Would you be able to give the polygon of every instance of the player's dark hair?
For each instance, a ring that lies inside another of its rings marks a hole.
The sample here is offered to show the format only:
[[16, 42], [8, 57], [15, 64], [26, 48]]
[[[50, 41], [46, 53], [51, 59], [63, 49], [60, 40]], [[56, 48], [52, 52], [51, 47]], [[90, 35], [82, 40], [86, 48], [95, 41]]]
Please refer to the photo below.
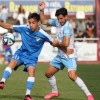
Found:
[[68, 15], [67, 9], [65, 8], [61, 8], [57, 10], [56, 11], [55, 16], [58, 17], [59, 15], [63, 15], [64, 16]]
[[40, 21], [40, 15], [36, 13], [31, 13], [28, 17], [28, 19], [31, 19], [32, 18], [36, 20], [36, 21]]

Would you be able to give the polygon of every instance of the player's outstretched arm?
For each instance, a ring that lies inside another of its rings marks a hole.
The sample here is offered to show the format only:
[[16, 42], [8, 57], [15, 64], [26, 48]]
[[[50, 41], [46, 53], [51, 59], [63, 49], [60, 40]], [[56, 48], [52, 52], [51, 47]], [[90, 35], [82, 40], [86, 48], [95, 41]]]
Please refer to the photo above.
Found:
[[42, 1], [42, 3], [41, 1], [39, 5], [40, 13], [41, 23], [46, 25], [50, 25], [49, 21], [47, 21], [49, 20], [45, 18], [44, 11], [46, 5], [44, 1]]
[[13, 25], [6, 23], [0, 22], [0, 27], [2, 27], [6, 29], [13, 29]]

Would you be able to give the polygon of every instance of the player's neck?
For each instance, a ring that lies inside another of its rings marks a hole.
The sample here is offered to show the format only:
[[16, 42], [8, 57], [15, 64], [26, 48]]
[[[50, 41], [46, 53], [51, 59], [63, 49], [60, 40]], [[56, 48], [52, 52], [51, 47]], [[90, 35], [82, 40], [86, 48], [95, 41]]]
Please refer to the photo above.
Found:
[[33, 32], [36, 32], [40, 30], [40, 27], [39, 27]]
[[67, 19], [63, 25], [60, 26], [64, 26], [68, 21]]

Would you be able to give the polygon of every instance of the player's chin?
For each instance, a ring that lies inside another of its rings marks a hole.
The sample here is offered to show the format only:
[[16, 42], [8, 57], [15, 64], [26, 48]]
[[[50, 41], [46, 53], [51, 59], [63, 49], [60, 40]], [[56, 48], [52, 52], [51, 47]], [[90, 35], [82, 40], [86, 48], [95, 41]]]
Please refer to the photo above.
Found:
[[31, 30], [32, 31], [34, 32], [34, 29], [32, 27]]
[[64, 23], [60, 23], [62, 27], [64, 24]]

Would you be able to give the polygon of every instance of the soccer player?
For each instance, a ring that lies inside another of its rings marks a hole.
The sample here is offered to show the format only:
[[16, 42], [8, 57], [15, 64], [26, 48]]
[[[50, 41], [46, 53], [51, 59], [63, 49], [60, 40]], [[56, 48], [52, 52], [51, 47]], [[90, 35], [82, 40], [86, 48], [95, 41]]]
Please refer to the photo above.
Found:
[[58, 42], [58, 47], [65, 47], [66, 49], [67, 54], [65, 54], [62, 50], [58, 49], [58, 53], [56, 57], [50, 62], [50, 65], [47, 70], [45, 74], [46, 76], [47, 77], [52, 89], [52, 92], [51, 92], [44, 97], [45, 99], [49, 99], [54, 97], [58, 97], [59, 95], [59, 93], [57, 89], [56, 80], [54, 74], [58, 72], [58, 71], [63, 69], [65, 66], [68, 70], [68, 75], [71, 80], [75, 82], [86, 95], [88, 100], [94, 100], [94, 98], [88, 89], [85, 84], [82, 80], [81, 77], [80, 79], [76, 73], [77, 68], [77, 64], [76, 60], [77, 56], [75, 51], [74, 40], [74, 36], [71, 24], [69, 23], [67, 13], [67, 9], [65, 8], [61, 8], [57, 10], [56, 9], [55, 17], [56, 15], [57, 19], [49, 19], [49, 20], [45, 18], [44, 13], [45, 6], [45, 2], [41, 2], [39, 6], [40, 10], [40, 15], [42, 24], [54, 26], [56, 27], [56, 34]]
[[32, 100], [31, 96], [30, 96], [32, 88], [34, 84], [35, 80], [35, 71], [36, 65], [38, 58], [39, 55], [43, 46], [44, 42], [46, 42], [46, 41], [53, 45], [57, 44], [56, 43], [56, 40], [55, 40], [51, 37], [43, 30], [40, 27], [40, 18], [39, 14], [35, 13], [31, 13], [33, 14], [30, 14], [28, 18], [29, 26], [25, 25], [13, 25], [6, 23], [4, 23], [0, 22], [0, 26], [7, 29], [12, 29], [18, 32], [19, 33], [20, 33], [22, 40], [22, 46], [17, 50], [12, 58], [12, 59], [9, 64], [8, 67], [5, 68], [2, 78], [0, 82], [0, 89], [3, 89], [6, 81], [8, 79], [12, 72], [12, 70], [16, 70], [17, 68], [23, 64], [25, 65], [24, 67], [24, 71], [28, 72], [28, 78], [26, 84], [26, 94], [24, 100]]

